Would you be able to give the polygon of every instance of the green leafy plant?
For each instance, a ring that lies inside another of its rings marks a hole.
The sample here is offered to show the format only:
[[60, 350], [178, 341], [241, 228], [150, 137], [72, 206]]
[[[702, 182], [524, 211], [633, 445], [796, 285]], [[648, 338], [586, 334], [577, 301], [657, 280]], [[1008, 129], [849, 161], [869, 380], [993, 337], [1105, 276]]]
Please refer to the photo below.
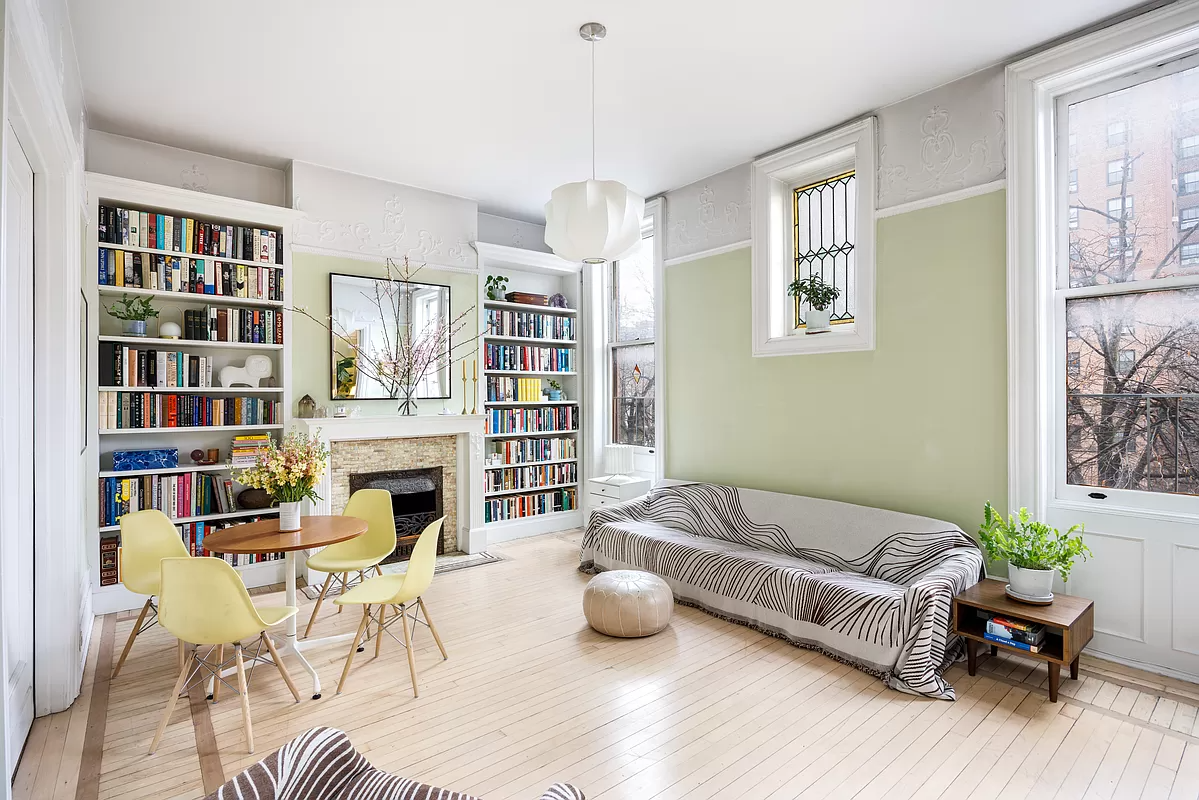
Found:
[[812, 308], [823, 311], [828, 308], [837, 299], [841, 296], [841, 289], [824, 282], [818, 275], [813, 274], [805, 278], [797, 279], [787, 286], [788, 296], [799, 297], [801, 301], [806, 300]]
[[548, 383], [549, 388], [554, 391], [562, 391], [562, 386], [558, 381], [554, 380], [549, 380]]
[[984, 508], [984, 519], [978, 531], [980, 539], [991, 560], [1006, 560], [1011, 564], [1024, 569], [1056, 571], [1067, 581], [1075, 559], [1087, 560], [1092, 553], [1078, 534], [1084, 530], [1083, 524], [1074, 525], [1064, 534], [1044, 523], [1033, 520], [1027, 509], [1023, 508], [1006, 519], [988, 502]]
[[509, 278], [505, 276], [492, 276], [488, 275], [485, 285], [488, 299], [493, 300], [503, 300]]
[[138, 297], [130, 298], [127, 294], [123, 294], [121, 300], [110, 306], [105, 307], [107, 312], [115, 318], [128, 321], [143, 321], [149, 318], [158, 317], [158, 311], [152, 307], [149, 297]]

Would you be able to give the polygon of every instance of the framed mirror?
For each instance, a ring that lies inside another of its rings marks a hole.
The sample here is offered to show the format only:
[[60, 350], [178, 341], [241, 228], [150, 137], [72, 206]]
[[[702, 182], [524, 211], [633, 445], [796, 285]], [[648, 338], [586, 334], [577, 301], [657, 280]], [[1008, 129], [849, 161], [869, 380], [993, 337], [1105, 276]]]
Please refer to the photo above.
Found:
[[[336, 400], [395, 398], [393, 390], [357, 368], [354, 346], [373, 359], [382, 361], [397, 350], [398, 329], [410, 323], [413, 338], [418, 340], [423, 332], [447, 328], [450, 320], [450, 286], [398, 281], [333, 273], [330, 278], [331, 370], [331, 399]], [[450, 343], [448, 333], [442, 345], [446, 353], [442, 368], [431, 371], [417, 387], [415, 399], [446, 399], [450, 397]]]

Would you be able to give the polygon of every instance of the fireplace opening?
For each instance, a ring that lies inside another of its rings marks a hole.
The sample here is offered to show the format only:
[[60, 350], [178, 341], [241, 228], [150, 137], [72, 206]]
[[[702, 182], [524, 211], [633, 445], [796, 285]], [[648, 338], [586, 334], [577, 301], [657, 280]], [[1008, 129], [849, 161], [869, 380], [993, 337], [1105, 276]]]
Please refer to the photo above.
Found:
[[[427, 468], [350, 474], [349, 483], [351, 493], [363, 489], [383, 489], [390, 493], [396, 533], [396, 549], [382, 563], [390, 563], [408, 560], [419, 537], [427, 525], [443, 516], [442, 467]], [[437, 554], [444, 554], [444, 532], [438, 539]]]

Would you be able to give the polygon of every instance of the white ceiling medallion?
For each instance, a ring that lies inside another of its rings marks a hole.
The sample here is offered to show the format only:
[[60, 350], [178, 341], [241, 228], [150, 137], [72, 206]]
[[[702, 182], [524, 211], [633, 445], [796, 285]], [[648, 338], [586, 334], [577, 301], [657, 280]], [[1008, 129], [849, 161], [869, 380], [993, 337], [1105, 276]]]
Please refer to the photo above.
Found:
[[546, 221], [545, 242], [560, 258], [596, 265], [621, 258], [640, 244], [640, 229], [645, 199], [615, 180], [595, 180], [595, 43], [605, 38], [606, 28], [600, 23], [590, 22], [578, 29], [580, 37], [591, 43], [592, 177], [588, 180], [565, 184], [553, 190], [550, 201], [545, 205]]

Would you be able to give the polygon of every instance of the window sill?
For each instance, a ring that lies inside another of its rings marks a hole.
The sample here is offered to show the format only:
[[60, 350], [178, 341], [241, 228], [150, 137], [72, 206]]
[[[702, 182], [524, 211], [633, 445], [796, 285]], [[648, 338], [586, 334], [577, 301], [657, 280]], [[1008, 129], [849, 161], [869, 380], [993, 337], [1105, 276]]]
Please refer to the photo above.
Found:
[[874, 350], [874, 341], [856, 324], [835, 325], [828, 333], [808, 334], [800, 329], [794, 329], [785, 336], [768, 338], [764, 343], [756, 343], [753, 355], [757, 357], [781, 356], [820, 353], [867, 351]]

